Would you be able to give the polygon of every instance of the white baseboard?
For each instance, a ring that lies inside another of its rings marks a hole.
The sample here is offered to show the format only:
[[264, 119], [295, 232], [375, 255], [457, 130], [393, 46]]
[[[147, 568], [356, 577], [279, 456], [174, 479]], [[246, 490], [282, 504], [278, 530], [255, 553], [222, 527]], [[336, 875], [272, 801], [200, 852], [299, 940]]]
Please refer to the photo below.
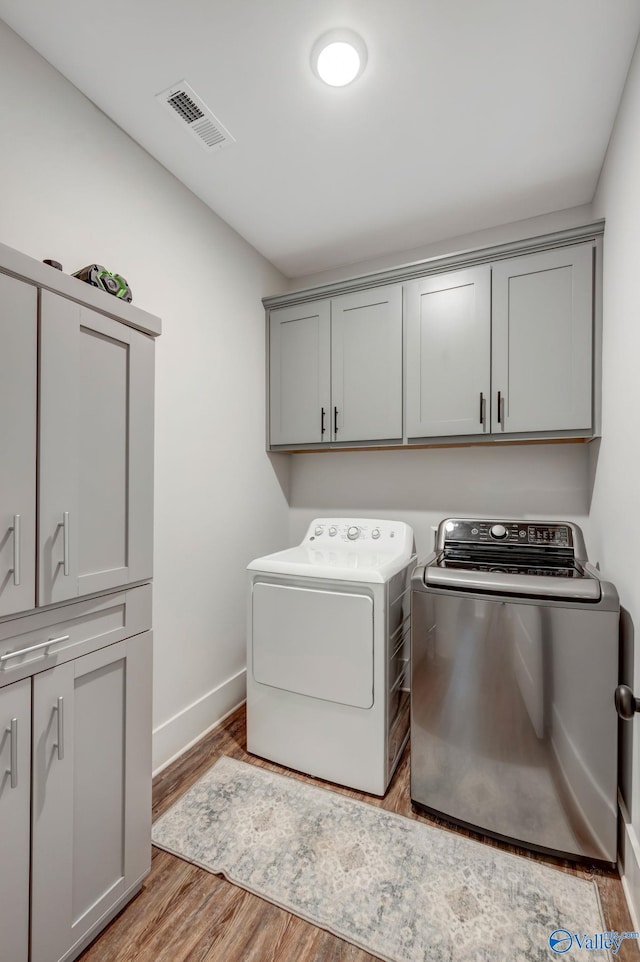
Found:
[[154, 776], [176, 759], [204, 735], [215, 727], [242, 704], [246, 697], [246, 668], [203, 696], [157, 727], [153, 732], [152, 764]]
[[622, 826], [618, 867], [625, 895], [632, 921], [634, 931], [640, 931], [640, 841], [637, 835], [622, 797], [619, 792], [618, 801], [622, 819]]

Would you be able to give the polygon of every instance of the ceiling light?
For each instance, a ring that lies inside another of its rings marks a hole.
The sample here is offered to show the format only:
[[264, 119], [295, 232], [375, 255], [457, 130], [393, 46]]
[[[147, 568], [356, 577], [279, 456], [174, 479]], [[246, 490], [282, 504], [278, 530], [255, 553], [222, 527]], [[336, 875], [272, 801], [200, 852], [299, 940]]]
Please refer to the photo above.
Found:
[[357, 34], [347, 30], [335, 30], [323, 35], [315, 44], [312, 53], [311, 62], [314, 73], [322, 80], [330, 86], [344, 86], [352, 82], [363, 72], [367, 59], [367, 51], [364, 42]]

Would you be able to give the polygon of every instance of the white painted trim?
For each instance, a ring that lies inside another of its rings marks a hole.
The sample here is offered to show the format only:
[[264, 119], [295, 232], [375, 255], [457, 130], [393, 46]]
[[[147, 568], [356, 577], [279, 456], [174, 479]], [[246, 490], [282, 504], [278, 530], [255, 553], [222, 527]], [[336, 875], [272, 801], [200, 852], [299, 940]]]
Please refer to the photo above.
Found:
[[625, 897], [632, 921], [633, 931], [640, 931], [637, 915], [632, 901], [632, 897], [630, 892], [629, 885], [624, 875], [621, 875], [621, 880]]
[[626, 806], [620, 792], [618, 792], [618, 802], [622, 820], [621, 847], [618, 860], [618, 868], [622, 883], [625, 896], [631, 917], [634, 931], [640, 931], [640, 843]]
[[243, 703], [246, 697], [246, 668], [242, 670], [214, 689], [207, 693], [155, 728], [153, 732], [153, 775], [156, 775], [185, 752], [202, 737], [220, 724]]

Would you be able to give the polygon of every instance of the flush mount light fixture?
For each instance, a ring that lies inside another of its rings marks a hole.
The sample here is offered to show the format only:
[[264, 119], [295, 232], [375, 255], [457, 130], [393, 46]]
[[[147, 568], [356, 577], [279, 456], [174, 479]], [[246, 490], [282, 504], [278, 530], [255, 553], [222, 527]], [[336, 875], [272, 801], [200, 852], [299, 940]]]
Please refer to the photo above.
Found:
[[317, 41], [312, 50], [311, 61], [313, 72], [323, 81], [331, 86], [344, 86], [354, 81], [364, 70], [367, 60], [367, 51], [363, 40], [351, 30], [334, 30], [325, 34]]

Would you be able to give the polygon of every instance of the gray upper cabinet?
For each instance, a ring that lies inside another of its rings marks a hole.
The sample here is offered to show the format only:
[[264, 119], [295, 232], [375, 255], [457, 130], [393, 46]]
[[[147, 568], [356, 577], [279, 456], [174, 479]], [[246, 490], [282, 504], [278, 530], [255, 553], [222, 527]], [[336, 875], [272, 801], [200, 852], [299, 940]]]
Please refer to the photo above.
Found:
[[405, 285], [405, 303], [407, 326], [407, 434], [409, 438], [478, 435], [590, 432], [592, 427], [593, 244], [585, 244], [502, 260], [486, 266], [424, 278]]
[[29, 820], [31, 789], [30, 767], [31, 749], [31, 679], [24, 679], [0, 689], [0, 941], [0, 955], [3, 962], [29, 962], [30, 827]]
[[329, 442], [361, 442], [383, 440], [400, 440], [402, 436], [402, 294], [400, 285], [393, 285], [270, 311], [269, 323], [270, 391], [270, 445], [323, 444]]
[[0, 450], [2, 454], [2, 467], [0, 471], [0, 616], [32, 608], [35, 604], [36, 486], [36, 440], [37, 418], [36, 406], [37, 336], [37, 288], [7, 275], [0, 275]]
[[270, 318], [270, 445], [276, 448], [439, 444], [446, 438], [451, 444], [552, 439], [590, 439], [600, 431], [601, 287], [603, 221], [559, 233], [407, 265], [377, 274], [335, 281], [315, 289], [264, 299]]
[[152, 574], [153, 460], [153, 374], [154, 346], [152, 338], [99, 313], [45, 290], [41, 296], [39, 515], [39, 572], [38, 605], [48, 604], [150, 578]]
[[340, 442], [402, 439], [402, 290], [400, 284], [344, 295], [331, 301], [331, 364], [332, 440]]
[[489, 431], [491, 317], [490, 306], [490, 267], [483, 266], [451, 273], [434, 275], [408, 283], [405, 287], [407, 366], [406, 420], [408, 437], [435, 437], [479, 434]]
[[271, 311], [270, 320], [270, 428], [271, 444], [276, 445], [322, 442], [329, 439], [330, 395], [330, 301], [324, 301]]
[[493, 391], [492, 432], [591, 431], [592, 420], [593, 266], [594, 250], [592, 244], [584, 244], [502, 261], [494, 265], [492, 283], [493, 321], [492, 372]]

